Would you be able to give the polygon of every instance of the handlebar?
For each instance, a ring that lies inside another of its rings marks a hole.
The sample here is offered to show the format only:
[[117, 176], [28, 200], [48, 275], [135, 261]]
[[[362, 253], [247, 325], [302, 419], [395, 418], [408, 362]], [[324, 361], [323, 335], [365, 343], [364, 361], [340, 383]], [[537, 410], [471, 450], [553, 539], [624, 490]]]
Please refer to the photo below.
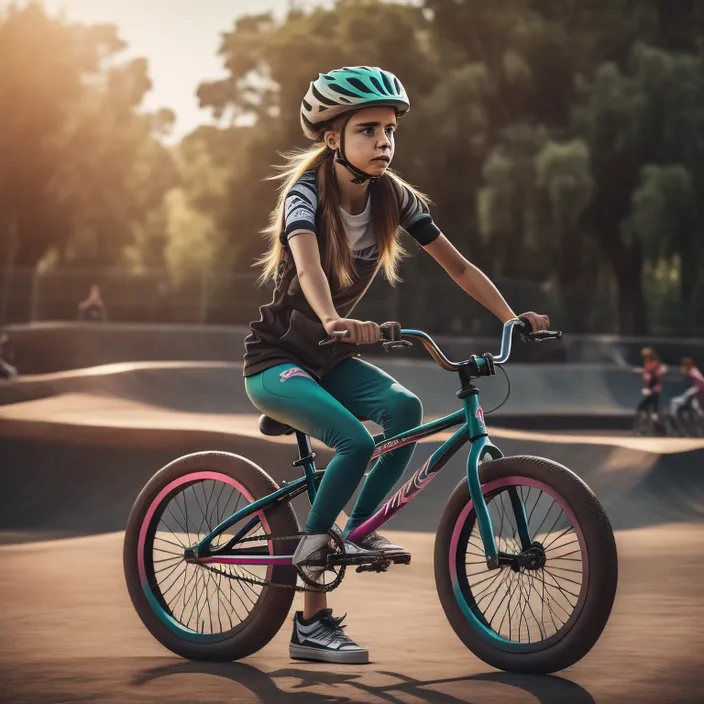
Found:
[[[402, 329], [398, 323], [385, 323], [380, 326], [382, 334], [382, 342], [386, 350], [412, 345], [407, 339], [418, 339], [432, 358], [439, 366], [448, 371], [458, 371], [466, 362], [454, 362], [449, 360], [432, 338], [426, 332], [410, 329]], [[511, 354], [513, 335], [513, 331], [516, 326], [521, 326], [522, 330], [521, 335], [524, 340], [538, 342], [551, 339], [559, 339], [563, 336], [561, 331], [551, 331], [545, 330], [533, 331], [526, 319], [514, 318], [504, 324], [502, 332], [500, 351], [493, 359], [494, 365], [501, 365], [507, 362]], [[320, 342], [320, 346], [334, 343], [349, 335], [349, 330], [333, 331], [331, 336]]]

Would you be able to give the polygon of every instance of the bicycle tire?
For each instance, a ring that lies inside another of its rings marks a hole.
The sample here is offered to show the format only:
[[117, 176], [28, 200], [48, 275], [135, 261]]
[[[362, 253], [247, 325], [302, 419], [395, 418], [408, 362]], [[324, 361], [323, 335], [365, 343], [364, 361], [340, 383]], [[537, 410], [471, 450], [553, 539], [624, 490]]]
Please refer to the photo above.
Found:
[[[154, 587], [145, 576], [144, 562], [150, 547], [146, 539], [161, 505], [165, 505], [169, 487], [178, 487], [216, 476], [223, 482], [238, 487], [253, 501], [264, 497], [278, 489], [276, 483], [259, 467], [244, 457], [224, 452], [200, 452], [178, 458], [158, 471], [145, 486], [135, 501], [127, 524], [123, 552], [123, 566], [128, 591], [133, 605], [146, 628], [159, 642], [174, 653], [191, 660], [226, 661], [237, 660], [258, 651], [268, 643], [280, 629], [288, 615], [294, 596], [293, 589], [271, 586], [263, 587], [251, 612], [238, 626], [220, 637], [198, 635], [176, 627], [167, 614], [158, 611], [167, 609], [153, 592]], [[298, 522], [290, 502], [281, 502], [263, 512], [262, 525], [272, 535], [293, 535], [299, 532]], [[296, 572], [291, 566], [271, 566], [269, 580], [281, 584], [296, 585]], [[271, 554], [293, 554], [297, 541], [268, 541]], [[140, 548], [140, 535], [143, 543]]]
[[456, 486], [443, 512], [436, 537], [434, 555], [435, 582], [440, 601], [450, 624], [461, 641], [481, 660], [501, 670], [534, 674], [546, 674], [566, 668], [580, 660], [596, 643], [608, 620], [614, 602], [618, 577], [618, 560], [613, 531], [607, 516], [595, 495], [579, 477], [562, 465], [543, 458], [523, 456], [514, 456], [486, 462], [480, 464], [480, 477], [485, 494], [516, 478], [540, 483], [563, 500], [575, 516], [583, 535], [588, 555], [588, 576], [580, 612], [567, 631], [546, 640], [544, 648], [537, 646], [520, 647], [501, 643], [500, 637], [492, 638], [472, 615], [472, 608], [460, 600], [471, 601], [459, 586], [458, 567], [451, 562], [460, 560], [459, 548], [452, 554], [453, 536], [457, 530], [466, 530], [466, 526], [458, 526], [458, 520], [473, 521], [477, 518], [470, 498], [466, 478]]

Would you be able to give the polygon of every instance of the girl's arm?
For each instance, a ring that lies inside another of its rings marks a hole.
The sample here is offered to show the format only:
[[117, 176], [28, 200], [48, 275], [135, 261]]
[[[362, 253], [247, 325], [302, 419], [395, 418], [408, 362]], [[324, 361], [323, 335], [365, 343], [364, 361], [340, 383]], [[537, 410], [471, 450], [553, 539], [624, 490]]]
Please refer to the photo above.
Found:
[[[456, 283], [466, 292], [500, 319], [503, 324], [513, 318], [517, 317], [496, 287], [482, 271], [465, 259], [449, 240], [441, 233], [434, 241], [423, 248], [439, 263]], [[545, 329], [549, 324], [548, 317], [529, 312], [521, 315], [529, 319], [534, 330]]]
[[334, 306], [328, 280], [321, 265], [321, 257], [316, 236], [312, 231], [296, 232], [288, 241], [291, 252], [294, 260], [299, 281], [306, 299], [313, 310], [324, 325], [340, 318]]
[[328, 280], [321, 264], [321, 257], [316, 236], [312, 231], [302, 231], [291, 235], [288, 242], [294, 260], [299, 281], [306, 300], [320, 320], [329, 336], [335, 330], [348, 330], [350, 334], [342, 342], [359, 343], [369, 343], [378, 342], [381, 338], [379, 326], [371, 321], [364, 322], [352, 319], [341, 318], [335, 308]]

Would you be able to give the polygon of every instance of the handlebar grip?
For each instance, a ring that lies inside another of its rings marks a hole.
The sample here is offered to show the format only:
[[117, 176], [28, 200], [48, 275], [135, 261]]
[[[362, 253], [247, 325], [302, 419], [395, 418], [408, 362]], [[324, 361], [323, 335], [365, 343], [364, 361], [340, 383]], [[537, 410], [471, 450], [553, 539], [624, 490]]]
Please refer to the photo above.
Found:
[[380, 324], [381, 337], [382, 341], [391, 342], [395, 342], [401, 340], [401, 326], [399, 322], [390, 321]]
[[530, 321], [522, 316], [519, 316], [519, 320], [522, 322], [522, 326], [516, 326], [516, 329], [524, 341], [528, 341], [539, 342], [547, 340], [554, 340], [562, 338], [562, 331], [542, 330], [535, 331]]
[[519, 316], [519, 320], [523, 323], [521, 327], [516, 326], [516, 328], [520, 333], [522, 335], [527, 336], [534, 332], [532, 325], [528, 319], [522, 316]]

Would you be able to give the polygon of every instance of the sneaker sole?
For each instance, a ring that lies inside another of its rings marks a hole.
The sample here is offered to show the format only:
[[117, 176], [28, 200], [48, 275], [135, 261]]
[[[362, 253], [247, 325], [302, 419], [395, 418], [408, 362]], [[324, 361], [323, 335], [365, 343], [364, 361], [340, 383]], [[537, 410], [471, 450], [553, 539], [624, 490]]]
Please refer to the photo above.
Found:
[[308, 660], [333, 663], [338, 664], [369, 664], [369, 654], [367, 650], [353, 651], [336, 651], [324, 650], [312, 647], [290, 643], [289, 652], [291, 659]]

